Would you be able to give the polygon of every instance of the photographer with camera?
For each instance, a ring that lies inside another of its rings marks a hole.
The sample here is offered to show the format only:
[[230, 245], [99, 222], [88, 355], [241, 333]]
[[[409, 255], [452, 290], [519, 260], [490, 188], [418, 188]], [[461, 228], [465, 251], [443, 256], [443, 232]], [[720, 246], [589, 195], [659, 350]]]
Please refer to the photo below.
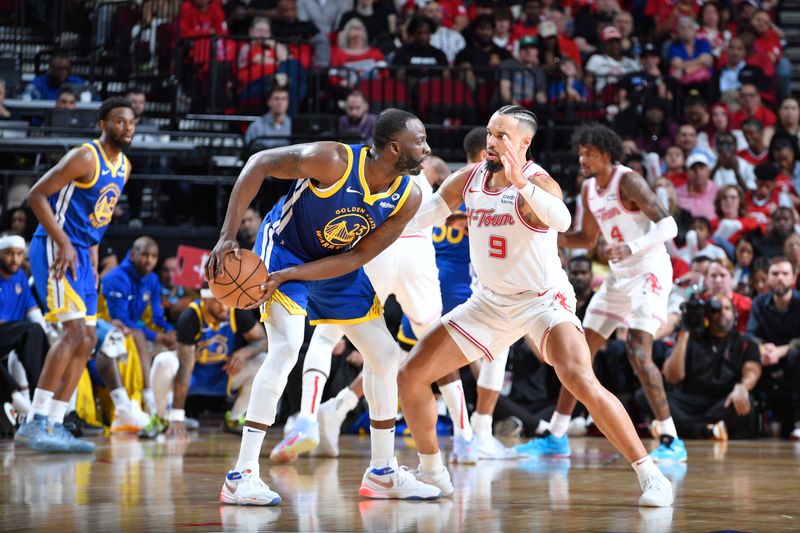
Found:
[[731, 299], [726, 294], [717, 294], [704, 301], [694, 294], [682, 307], [682, 319], [674, 348], [663, 367], [663, 374], [670, 387], [667, 396], [671, 412], [680, 434], [704, 438], [712, 437], [722, 441], [730, 438], [753, 438], [757, 436], [757, 418], [751, 394], [761, 375], [757, 342], [736, 331], [736, 316]]

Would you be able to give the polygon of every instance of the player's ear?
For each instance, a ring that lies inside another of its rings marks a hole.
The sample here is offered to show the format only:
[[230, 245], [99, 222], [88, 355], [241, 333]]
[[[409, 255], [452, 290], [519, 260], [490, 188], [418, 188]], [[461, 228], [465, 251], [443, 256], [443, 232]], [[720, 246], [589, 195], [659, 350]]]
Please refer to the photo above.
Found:
[[392, 154], [396, 156], [399, 156], [401, 152], [401, 147], [399, 142], [393, 140], [389, 142], [387, 146]]

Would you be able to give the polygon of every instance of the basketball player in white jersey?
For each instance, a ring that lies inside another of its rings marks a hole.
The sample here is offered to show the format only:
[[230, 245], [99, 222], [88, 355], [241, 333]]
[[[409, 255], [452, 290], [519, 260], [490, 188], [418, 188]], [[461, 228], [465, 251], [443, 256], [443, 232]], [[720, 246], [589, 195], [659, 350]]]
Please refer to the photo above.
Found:
[[559, 186], [542, 168], [524, 159], [537, 127], [534, 114], [520, 106], [505, 106], [492, 115], [487, 128], [487, 157], [485, 163], [468, 167], [450, 176], [431, 200], [422, 205], [415, 219], [419, 225], [441, 219], [465, 201], [470, 232], [470, 255], [479, 283], [469, 300], [444, 316], [415, 347], [398, 377], [401, 405], [419, 451], [420, 467], [414, 475], [440, 487], [445, 494], [451, 486], [449, 478], [442, 475], [442, 460], [437, 443], [435, 402], [429, 386], [436, 379], [469, 361], [490, 356], [529, 333], [536, 342], [545, 361], [554, 366], [560, 380], [588, 409], [600, 429], [626, 458], [637, 473], [642, 491], [639, 504], [645, 506], [671, 506], [673, 498], [671, 485], [646, 452], [625, 410], [618, 400], [597, 381], [591, 365], [591, 355], [574, 310], [575, 295], [558, 258], [557, 232], [567, 231], [571, 221], [569, 212], [562, 200]]
[[[582, 126], [576, 130], [573, 139], [585, 180], [581, 191], [584, 208], [582, 230], [559, 235], [558, 243], [561, 247], [590, 249], [595, 247], [601, 232], [608, 245], [611, 273], [589, 304], [583, 323], [587, 342], [593, 357], [619, 326], [628, 328], [626, 343], [628, 358], [641, 383], [656, 420], [660, 446], [650, 454], [654, 461], [685, 461], [687, 454], [670, 414], [661, 373], [652, 361], [652, 344], [654, 335], [667, 318], [668, 297], [672, 283], [672, 266], [664, 244], [676, 236], [678, 227], [643, 177], [618, 163], [622, 153], [622, 141], [611, 129], [597, 124]], [[569, 456], [570, 450], [566, 431], [577, 400], [562, 387], [556, 410], [552, 416], [550, 434], [518, 447], [518, 451], [536, 456], [543, 455]]]

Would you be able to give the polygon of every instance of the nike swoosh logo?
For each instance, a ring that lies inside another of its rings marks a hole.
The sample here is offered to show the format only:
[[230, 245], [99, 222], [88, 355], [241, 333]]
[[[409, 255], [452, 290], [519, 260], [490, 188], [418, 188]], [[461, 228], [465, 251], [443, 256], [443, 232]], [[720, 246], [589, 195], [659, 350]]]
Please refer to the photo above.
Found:
[[110, 170], [108, 169], [106, 169], [101, 172], [102, 175], [110, 174]]
[[378, 485], [387, 489], [390, 489], [394, 488], [394, 484], [392, 480], [391, 480], [387, 482], [381, 481], [372, 476], [369, 476], [370, 481], [371, 481]]
[[346, 192], [353, 193], [355, 193], [363, 196], [363, 193], [360, 191], [353, 189], [352, 188], [348, 186], [346, 190]]
[[647, 461], [648, 458], [645, 458], [641, 460], [637, 462], [636, 463], [637, 467], [638, 466], [642, 464]]

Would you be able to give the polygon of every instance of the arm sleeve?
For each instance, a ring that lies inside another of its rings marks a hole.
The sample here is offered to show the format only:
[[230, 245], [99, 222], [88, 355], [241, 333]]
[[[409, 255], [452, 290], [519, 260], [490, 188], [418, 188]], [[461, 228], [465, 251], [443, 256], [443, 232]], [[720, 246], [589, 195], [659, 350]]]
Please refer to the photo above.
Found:
[[175, 329], [178, 343], [186, 345], [194, 345], [196, 342], [196, 337], [200, 330], [200, 323], [196, 313], [192, 308], [186, 308], [180, 315]]
[[247, 310], [237, 309], [234, 312], [237, 328], [237, 334], [243, 334], [248, 332], [259, 323], [252, 311]]
[[437, 226], [443, 224], [447, 217], [451, 214], [451, 210], [440, 194], [434, 193], [425, 198], [419, 208], [414, 218], [406, 226], [405, 232], [412, 232], [419, 231], [432, 226]]
[[678, 232], [677, 224], [672, 216], [668, 216], [656, 222], [656, 227], [644, 235], [628, 243], [632, 255], [642, 250], [648, 249], [656, 245], [670, 241], [676, 237]]
[[563, 232], [568, 230], [571, 224], [571, 216], [565, 203], [559, 198], [542, 189], [529, 182], [524, 188], [518, 190], [519, 195], [530, 205], [536, 215], [543, 223], [559, 232]]

